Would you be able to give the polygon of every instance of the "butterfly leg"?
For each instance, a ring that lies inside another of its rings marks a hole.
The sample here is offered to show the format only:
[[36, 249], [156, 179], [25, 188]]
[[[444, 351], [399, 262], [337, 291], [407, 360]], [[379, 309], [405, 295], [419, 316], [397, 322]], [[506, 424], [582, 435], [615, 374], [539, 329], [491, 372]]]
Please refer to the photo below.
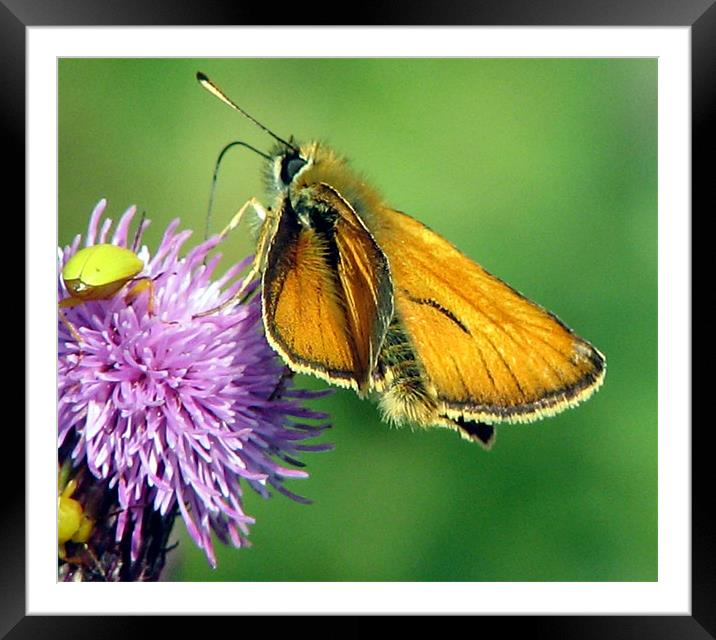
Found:
[[268, 216], [268, 212], [258, 200], [257, 198], [253, 197], [242, 206], [232, 218], [228, 225], [221, 231], [220, 236], [222, 240], [239, 225], [243, 217], [248, 210], [252, 209], [262, 221]]
[[[268, 248], [269, 234], [265, 233], [266, 224], [264, 224], [257, 246], [256, 253], [249, 272], [244, 278], [238, 290], [233, 296], [216, 307], [194, 315], [194, 318], [203, 317], [216, 314], [233, 305], [241, 302], [249, 287], [261, 273], [264, 257]], [[265, 208], [255, 197], [247, 201], [232, 218], [228, 225], [221, 232], [219, 236], [223, 239], [238, 226], [247, 211], [252, 209], [262, 221], [266, 221], [271, 215], [270, 210]]]

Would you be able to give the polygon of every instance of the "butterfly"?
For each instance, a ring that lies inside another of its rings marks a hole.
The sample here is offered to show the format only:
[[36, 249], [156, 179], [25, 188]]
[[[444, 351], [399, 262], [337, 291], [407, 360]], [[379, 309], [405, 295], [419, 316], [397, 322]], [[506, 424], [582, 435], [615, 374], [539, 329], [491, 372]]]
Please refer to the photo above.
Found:
[[319, 141], [300, 144], [279, 137], [237, 105], [203, 73], [196, 74], [201, 86], [269, 133], [278, 143], [270, 154], [239, 142], [264, 157], [267, 181], [274, 203], [266, 208], [254, 197], [237, 212], [223, 234], [236, 227], [247, 211], [253, 210], [262, 221], [253, 265], [245, 283], [260, 276], [263, 323], [268, 342], [292, 370], [313, 375], [335, 385], [352, 389], [361, 397], [375, 396], [385, 419], [391, 423], [454, 429], [466, 439], [490, 447], [495, 437], [495, 424], [533, 421], [557, 413], [588, 398], [603, 382], [606, 370], [605, 356], [552, 314], [482, 268], [445, 239], [410, 216], [387, 205], [375, 190], [353, 171], [344, 158]]

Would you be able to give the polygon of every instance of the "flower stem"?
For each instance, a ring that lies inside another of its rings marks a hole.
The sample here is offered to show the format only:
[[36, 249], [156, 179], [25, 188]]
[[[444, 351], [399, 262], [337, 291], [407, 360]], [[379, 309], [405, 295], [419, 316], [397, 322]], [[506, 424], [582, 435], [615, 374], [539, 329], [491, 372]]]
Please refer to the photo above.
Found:
[[134, 522], [142, 528], [132, 536], [123, 536], [119, 543], [116, 539], [117, 522], [121, 512], [116, 488], [110, 489], [108, 481], [98, 481], [85, 469], [72, 471], [74, 484], [71, 499], [80, 505], [86, 517], [91, 518], [92, 524], [91, 532], [85, 541], [78, 542], [70, 540], [61, 545], [59, 553], [58, 580], [70, 582], [106, 581], [158, 581], [165, 565], [169, 538], [177, 512], [174, 508], [164, 515], [153, 509], [152, 504], [144, 507], [141, 514], [135, 514]]

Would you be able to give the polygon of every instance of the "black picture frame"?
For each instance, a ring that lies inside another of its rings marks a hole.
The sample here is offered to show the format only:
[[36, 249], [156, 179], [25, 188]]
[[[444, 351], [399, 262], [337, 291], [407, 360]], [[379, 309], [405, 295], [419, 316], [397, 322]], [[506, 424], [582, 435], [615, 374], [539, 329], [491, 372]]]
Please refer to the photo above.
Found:
[[[716, 91], [716, 0], [623, 0], [619, 2], [592, 2], [584, 0], [491, 0], [444, 3], [415, 1], [411, 3], [393, 2], [363, 10], [359, 23], [366, 25], [681, 26], [691, 27], [692, 95], [692, 203], [706, 215], [706, 196], [712, 181], [706, 157], [716, 146], [713, 121]], [[0, 65], [2, 69], [2, 140], [11, 148], [6, 150], [5, 189], [16, 197], [6, 211], [20, 211], [25, 201], [25, 52], [26, 28], [35, 26], [166, 25], [262, 25], [275, 22], [277, 15], [285, 25], [330, 23], [346, 9], [338, 4], [312, 3], [310, 12], [300, 3], [282, 4], [280, 10], [266, 3], [218, 3], [213, 0], [186, 0], [182, 2], [131, 0], [0, 0]], [[713, 499], [710, 495], [714, 474], [706, 439], [710, 426], [702, 422], [692, 432], [692, 594], [691, 616], [485, 616], [475, 622], [481, 634], [499, 630], [499, 634], [522, 634], [530, 637], [593, 638], [716, 638], [716, 530], [712, 522]], [[0, 638], [80, 638], [144, 636], [155, 633], [154, 622], [173, 630], [170, 617], [59, 617], [27, 616], [25, 604], [25, 510], [22, 467], [14, 470], [12, 484], [5, 484], [1, 511], [0, 548], [2, 555], [0, 593]], [[24, 465], [24, 435], [11, 417], [5, 424], [4, 464]], [[375, 621], [367, 617], [345, 626], [340, 618], [333, 630], [340, 635], [360, 633]], [[207, 631], [201, 618], [177, 618], [183, 633]], [[278, 623], [271, 621], [271, 632], [296, 631], [295, 623], [284, 618]]]

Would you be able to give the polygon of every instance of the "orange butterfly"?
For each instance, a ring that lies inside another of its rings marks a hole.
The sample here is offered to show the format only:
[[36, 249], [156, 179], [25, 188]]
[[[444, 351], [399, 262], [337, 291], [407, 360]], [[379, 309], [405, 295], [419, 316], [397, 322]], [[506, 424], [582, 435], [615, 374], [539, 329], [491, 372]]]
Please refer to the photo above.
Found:
[[[270, 156], [248, 146], [267, 159], [267, 172], [276, 205], [266, 209], [254, 198], [241, 207], [223, 234], [236, 227], [247, 210], [253, 209], [263, 221], [258, 240], [256, 257], [246, 284], [261, 274], [263, 322], [270, 344], [293, 370], [314, 375], [336, 385], [353, 388], [361, 397], [376, 393], [384, 417], [391, 422], [456, 429], [464, 438], [491, 446], [496, 422], [528, 422], [557, 413], [588, 398], [602, 383], [606, 372], [604, 356], [555, 317], [473, 262], [435, 232], [405, 214], [387, 207], [373, 189], [351, 172], [345, 161], [329, 148], [316, 142], [298, 146], [277, 136], [234, 103], [202, 73], [196, 75], [203, 87], [261, 127], [279, 142]], [[232, 300], [244, 295], [244, 287]]]

